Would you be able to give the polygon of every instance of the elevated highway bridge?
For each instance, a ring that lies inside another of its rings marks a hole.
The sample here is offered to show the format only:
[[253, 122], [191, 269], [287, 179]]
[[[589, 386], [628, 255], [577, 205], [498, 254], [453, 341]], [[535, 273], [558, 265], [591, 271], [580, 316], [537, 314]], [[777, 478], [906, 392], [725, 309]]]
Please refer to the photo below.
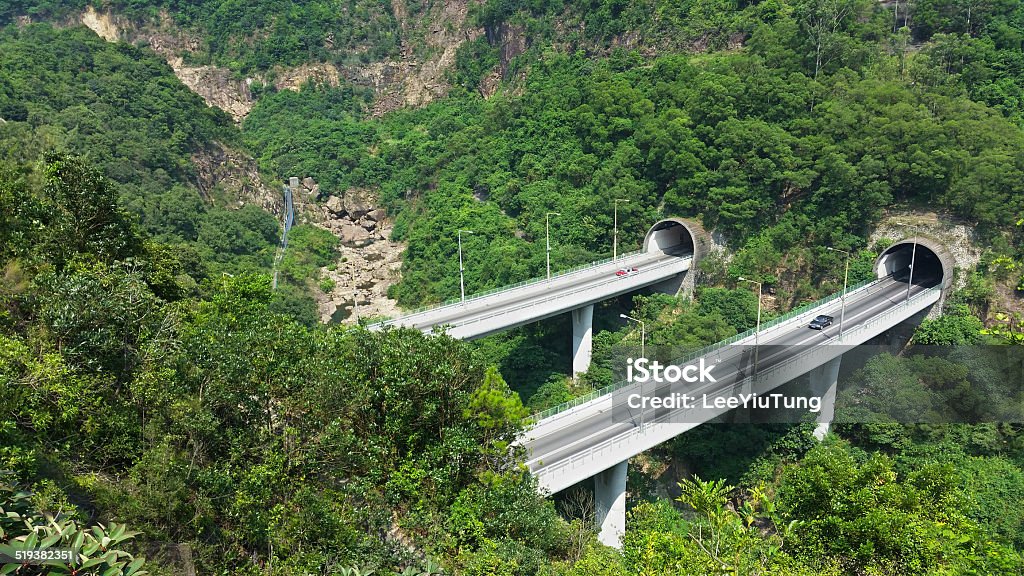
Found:
[[[834, 410], [833, 404], [842, 351], [873, 338], [939, 303], [953, 278], [953, 258], [939, 242], [922, 236], [897, 242], [882, 253], [875, 262], [876, 279], [842, 294], [836, 294], [760, 327], [695, 353], [694, 358], [717, 351], [718, 382], [691, 391], [717, 398], [752, 392], [763, 394], [809, 372], [812, 386], [827, 402], [818, 416], [820, 436], [826, 431]], [[573, 373], [585, 371], [590, 363], [593, 305], [597, 302], [655, 285], [675, 291], [690, 270], [706, 252], [710, 240], [700, 226], [688, 220], [673, 218], [657, 222], [648, 232], [642, 250], [611, 260], [599, 262], [546, 279], [536, 280], [458, 302], [412, 313], [369, 327], [406, 326], [428, 332], [442, 327], [453, 337], [473, 339], [567, 312], [573, 315]], [[534, 416], [534, 423], [517, 442], [527, 450], [527, 464], [543, 489], [553, 494], [592, 477], [601, 528], [601, 541], [617, 546], [625, 525], [626, 464], [628, 459], [728, 411], [728, 408], [681, 413], [684, 409], [636, 409], [623, 419], [613, 404], [643, 383], [620, 383]], [[820, 313], [842, 319], [842, 336], [839, 321], [821, 331], [808, 330], [807, 323]], [[740, 350], [755, 345], [765, 350], [754, 368]], [[675, 389], [659, 388], [653, 395], [669, 394]]]

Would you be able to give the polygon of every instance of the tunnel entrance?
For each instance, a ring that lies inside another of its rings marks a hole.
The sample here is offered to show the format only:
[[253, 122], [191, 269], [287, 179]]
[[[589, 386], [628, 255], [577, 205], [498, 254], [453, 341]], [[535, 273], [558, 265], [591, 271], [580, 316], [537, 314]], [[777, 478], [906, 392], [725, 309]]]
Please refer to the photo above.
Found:
[[953, 280], [953, 259], [943, 246], [929, 239], [918, 238], [915, 243], [914, 239], [899, 241], [887, 249], [877, 258], [874, 269], [878, 278], [891, 276], [896, 280], [902, 282], [911, 282], [916, 286], [927, 288], [938, 286], [946, 289]]
[[666, 254], [684, 256], [692, 254], [696, 261], [701, 256], [707, 243], [707, 234], [698, 223], [680, 218], [669, 218], [658, 222], [647, 232], [642, 249], [646, 252], [662, 252]]

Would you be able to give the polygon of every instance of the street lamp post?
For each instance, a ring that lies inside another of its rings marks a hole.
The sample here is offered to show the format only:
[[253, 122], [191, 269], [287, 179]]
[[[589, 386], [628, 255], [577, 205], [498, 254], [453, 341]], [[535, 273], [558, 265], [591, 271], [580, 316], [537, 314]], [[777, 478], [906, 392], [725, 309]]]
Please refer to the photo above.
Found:
[[755, 332], [755, 347], [754, 374], [756, 375], [758, 366], [759, 346], [759, 336], [762, 306], [761, 302], [762, 288], [762, 283], [754, 280], [747, 279], [743, 277], [739, 277], [738, 280], [754, 284], [756, 284], [758, 289], [758, 305], [757, 318]]
[[613, 203], [614, 207], [613, 212], [614, 212], [613, 239], [613, 260], [617, 260], [617, 240], [618, 236], [617, 231], [617, 208], [619, 202], [624, 202], [628, 203], [630, 201], [627, 199], [614, 199]]
[[909, 300], [912, 286], [915, 262], [916, 255], [916, 251], [918, 239], [918, 231], [915, 226], [915, 234], [913, 243], [911, 263], [910, 264], [910, 271], [908, 281], [907, 297], [906, 298], [908, 302]]
[[562, 214], [555, 212], [548, 212], [546, 215], [546, 260], [547, 278], [549, 281], [551, 276], [550, 263], [550, 254], [551, 250], [550, 237], [550, 216], [553, 215], [559, 216]]
[[839, 340], [842, 341], [843, 337], [843, 326], [845, 314], [845, 300], [847, 289], [849, 262], [851, 255], [849, 251], [830, 247], [826, 247], [826, 250], [844, 253], [846, 257], [846, 261], [844, 275], [844, 284], [841, 301], [842, 301], [840, 322], [839, 329]]
[[[645, 349], [645, 323], [641, 320], [625, 314], [620, 314], [620, 318], [638, 323], [641, 329], [641, 358], [646, 358]], [[643, 404], [641, 404], [640, 421], [640, 430], [643, 431], [644, 423], [643, 419], [644, 409]], [[640, 383], [640, 390], [641, 402], [643, 398], [643, 380]]]
[[471, 234], [474, 232], [470, 230], [460, 230], [458, 232], [458, 245], [459, 259], [460, 281], [460, 288], [461, 300], [464, 304], [465, 299], [464, 276], [464, 271], [461, 235], [463, 233]]
[[915, 233], [913, 242], [912, 255], [911, 259], [906, 300], [909, 301], [912, 285], [916, 254], [916, 250], [918, 242], [919, 228], [916, 226], [897, 221], [896, 224], [913, 228]]
[[624, 319], [629, 320], [636, 322], [640, 325], [641, 331], [641, 357], [646, 357], [645, 352], [645, 326], [644, 321], [637, 319], [625, 314], [620, 314], [620, 317]]

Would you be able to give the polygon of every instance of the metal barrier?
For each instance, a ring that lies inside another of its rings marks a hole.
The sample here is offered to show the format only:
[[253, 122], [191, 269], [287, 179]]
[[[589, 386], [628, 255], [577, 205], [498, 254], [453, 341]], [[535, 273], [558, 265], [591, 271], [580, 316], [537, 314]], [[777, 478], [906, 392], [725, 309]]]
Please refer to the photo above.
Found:
[[[536, 306], [565, 297], [562, 295], [556, 295], [544, 298], [531, 300], [513, 308], [504, 308], [487, 315], [478, 316], [469, 321], [461, 322], [459, 326], [465, 326], [498, 316], [502, 316], [512, 312]], [[692, 257], [678, 258], [680, 259], [669, 260], [653, 265], [643, 270], [642, 273], [647, 273], [651, 271], [667, 267], [674, 267], [684, 262], [691, 263]], [[601, 284], [603, 285], [590, 287], [591, 290], [595, 288], [605, 288], [607, 284]]]
[[[464, 301], [459, 298], [450, 299], [440, 304], [426, 305], [404, 313], [386, 321], [368, 325], [368, 329], [396, 322], [414, 315], [429, 311], [434, 311], [478, 300], [502, 292], [516, 289], [531, 285], [541, 284], [548, 281], [548, 277], [539, 277], [500, 287], [487, 290], [473, 294]], [[644, 253], [641, 249], [619, 255], [618, 258], [610, 258], [572, 267], [552, 274], [550, 279], [560, 278], [630, 258]]]
[[[608, 452], [632, 443], [644, 433], [642, 428], [633, 428], [628, 431], [581, 451], [552, 465], [546, 466], [535, 472], [538, 478], [549, 477], [557, 473], [564, 473]], [[865, 330], [890, 321], [895, 317], [905, 314], [908, 308], [912, 308], [922, 301], [930, 299], [941, 291], [941, 287], [932, 287], [917, 294], [862, 324], [851, 329], [847, 334]], [[726, 388], [733, 389], [748, 383], [754, 384], [756, 379], [760, 379], [777, 374], [783, 367], [792, 368], [793, 363], [805, 361], [818, 351], [811, 349], [774, 366], [766, 371], [721, 388], [716, 393], [724, 392]], [[659, 417], [658, 421], [674, 417], [678, 411]], [[821, 362], [814, 362], [816, 367]], [[682, 360], [675, 363], [687, 362]], [[833, 336], [833, 340], [839, 337]]]

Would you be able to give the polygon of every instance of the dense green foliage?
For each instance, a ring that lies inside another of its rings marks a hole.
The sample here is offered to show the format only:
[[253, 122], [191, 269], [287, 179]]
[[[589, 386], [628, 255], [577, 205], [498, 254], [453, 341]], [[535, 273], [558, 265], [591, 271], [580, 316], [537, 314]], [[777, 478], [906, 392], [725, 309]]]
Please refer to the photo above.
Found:
[[[78, 525], [127, 521], [144, 542], [189, 543], [201, 574], [350, 574], [349, 568], [423, 571], [473, 575], [776, 574], [1010, 574], [1024, 571], [1024, 432], [1019, 424], [903, 425], [897, 419], [978, 419], [997, 392], [1016, 407], [1020, 393], [983, 369], [980, 356], [881, 356], [852, 375], [858, 388], [841, 396], [852, 424], [837, 424], [838, 437], [816, 444], [805, 426], [703, 426], [640, 458], [664, 466], [631, 466], [630, 522], [620, 553], [596, 544], [593, 505], [584, 494], [559, 499], [563, 519], [509, 449], [525, 415], [612, 382], [615, 351], [639, 344], [637, 325], [608, 320], [627, 310], [646, 323], [646, 344], [693, 349], [752, 327], [758, 298], [737, 276], [755, 277], [776, 290], [771, 314], [842, 287], [845, 257], [824, 247], [851, 250], [850, 283], [871, 277], [868, 233], [890, 207], [944, 209], [972, 224], [991, 249], [942, 317], [924, 322], [913, 341], [922, 345], [978, 342], [996, 281], [1015, 283], [1021, 278], [1024, 183], [1020, 2], [916, 2], [910, 28], [895, 31], [892, 15], [867, 0], [755, 2], [486, 1], [471, 10], [487, 33], [459, 49], [450, 98], [374, 120], [364, 115], [370, 96], [348, 86], [275, 92], [266, 88], [240, 131], [184, 88], [149, 50], [102, 42], [87, 31], [35, 25], [0, 30], [0, 410], [0, 465], [37, 491], [33, 504], [40, 513], [61, 511]], [[471, 344], [399, 330], [380, 333], [318, 325], [310, 291], [336, 254], [337, 239], [317, 227], [297, 225], [278, 268], [279, 290], [272, 294], [268, 274], [279, 232], [274, 216], [196, 188], [193, 155], [216, 145], [246, 145], [270, 176], [312, 175], [329, 194], [357, 187], [379, 194], [408, 249], [394, 296], [408, 306], [457, 296], [456, 230], [462, 229], [469, 292], [542, 276], [548, 212], [555, 271], [611, 254], [612, 201], [620, 197], [620, 252], [637, 248], [648, 226], [664, 214], [694, 217], [724, 236], [735, 257], [705, 261], [694, 300], [657, 295], [605, 303], [596, 317], [593, 368], [577, 381], [564, 377], [568, 324], [560, 318]], [[349, 65], [395, 55], [400, 40], [390, 3], [309, 1], [112, 3], [116, 10], [150, 17], [163, 8], [204, 38], [191, 62], [217, 62], [242, 73], [317, 60]], [[22, 13], [55, 18], [85, 3], [0, 2], [0, 23]], [[986, 331], [1004, 343], [1021, 340], [1016, 315], [999, 312]], [[512, 62], [502, 62], [501, 42], [511, 26], [523, 29], [529, 50]], [[484, 100], [476, 89], [497, 65], [509, 72], [497, 94]], [[656, 470], [670, 480], [675, 501], [655, 496]]]
[[[474, 549], [498, 546], [516, 557], [538, 559], [560, 551], [562, 535], [553, 508], [541, 499], [531, 478], [515, 466], [508, 448], [526, 411], [496, 370], [486, 368], [466, 344], [409, 331], [374, 332], [307, 327], [273, 311], [269, 277], [249, 274], [202, 280], [184, 272], [165, 278], [165, 256], [139, 235], [126, 244], [124, 228], [110, 225], [89, 226], [90, 234], [55, 251], [45, 239], [54, 233], [72, 235], [62, 227], [67, 212], [104, 213], [100, 222], [118, 222], [119, 207], [110, 204], [112, 184], [78, 159], [56, 156], [41, 163], [43, 188], [22, 185], [13, 202], [17, 215], [33, 210], [48, 217], [12, 241], [5, 269], [19, 269], [23, 280], [0, 291], [0, 304], [7, 313], [0, 341], [0, 445], [0, 466], [33, 483], [58, 477], [63, 501], [82, 517], [127, 518], [151, 540], [193, 543], [202, 572], [286, 574], [354, 565], [400, 568], [417, 563], [400, 541], [410, 537], [432, 555], [471, 564]], [[334, 245], [312, 230], [299, 227], [296, 240], [318, 259], [330, 254]], [[204, 298], [171, 288], [208, 282]], [[283, 274], [309, 263], [297, 261], [283, 268]]]
[[211, 108], [176, 79], [168, 66], [151, 53], [125, 44], [109, 44], [84, 27], [59, 31], [44, 24], [21, 28], [7, 27], [0, 30], [0, 116], [6, 121], [0, 125], [0, 157], [20, 161], [34, 161], [42, 151], [54, 146], [88, 156], [129, 200], [129, 206], [145, 214], [145, 205], [194, 177], [189, 155], [217, 140], [229, 143], [238, 138], [226, 114]]
[[[672, 450], [708, 473], [739, 477], [742, 489], [697, 478], [681, 482], [680, 510], [655, 499], [635, 505], [621, 554], [610, 554], [597, 545], [584, 498], [581, 519], [565, 522], [543, 498], [508, 448], [528, 410], [484, 357], [488, 349], [416, 332], [307, 327], [271, 310], [273, 299], [266, 275], [191, 278], [186, 267], [173, 268], [174, 252], [125, 227], [109, 181], [79, 159], [57, 155], [46, 157], [35, 174], [5, 176], [3, 201], [11, 210], [2, 299], [5, 319], [0, 340], [0, 402], [9, 408], [0, 422], [0, 465], [46, 494], [37, 503], [47, 513], [63, 509], [67, 522], [127, 520], [149, 541], [191, 543], [199, 569], [244, 574], [343, 573], [350, 565], [388, 570], [424, 569], [408, 543], [457, 574], [703, 574], [718, 565], [739, 573], [812, 574], [870, 571], [883, 574], [973, 571], [1006, 574], [1020, 569], [1019, 530], [1024, 518], [999, 512], [998, 498], [1016, 498], [1021, 453], [1020, 427], [970, 428], [860, 425], [844, 428], [857, 448], [840, 443], [814, 447], [806, 427], [765, 429], [746, 452], [735, 448], [744, 427], [683, 437]], [[652, 338], [713, 340], [745, 326], [754, 304], [744, 290], [703, 289], [696, 304], [665, 296], [637, 298], [635, 313], [652, 321]], [[297, 227], [296, 241], [311, 260], [296, 259], [282, 273], [330, 258], [334, 242], [312, 228]], [[61, 222], [105, 222], [58, 251], [45, 239], [54, 232], [75, 237]], [[914, 370], [935, 381], [935, 370], [912, 358], [906, 367], [880, 366], [878, 375]], [[19, 225], [23, 213], [43, 218], [35, 225]], [[209, 286], [198, 295], [184, 288], [202, 282]], [[740, 439], [756, 439], [749, 427]], [[956, 437], [973, 431], [971, 443]]]
[[[399, 42], [398, 29], [389, 3], [378, 0], [274, 0], [249, 3], [232, 0], [213, 0], [198, 2], [179, 2], [168, 0], [149, 2], [115, 0], [105, 4], [118, 13], [137, 18], [157, 18], [161, 10], [167, 10], [179, 25], [195, 30], [203, 40], [199, 49], [188, 54], [191, 61], [198, 63], [218, 63], [240, 72], [264, 71], [275, 65], [295, 66], [310, 61], [334, 62], [338, 64], [366, 63], [396, 54]], [[6, 24], [15, 16], [27, 14], [39, 18], [61, 18], [90, 4], [84, 1], [66, 2], [4, 0], [0, 5], [0, 24]]]
[[41, 568], [22, 567], [14, 571], [10, 565], [3, 565], [3, 574], [18, 573], [82, 574], [100, 574], [112, 576], [146, 576], [149, 572], [141, 569], [145, 563], [145, 558], [136, 558], [121, 548], [138, 533], [127, 531], [126, 526], [112, 523], [108, 526], [98, 525], [88, 529], [74, 519], [61, 515], [55, 516], [41, 513], [33, 501], [33, 494], [20, 490], [17, 485], [0, 479], [0, 552], [5, 558], [16, 558], [18, 554], [53, 547], [69, 550], [73, 556], [69, 559], [52, 559], [44, 561]]
[[[635, 52], [616, 51], [606, 61], [536, 47], [520, 93], [499, 94], [487, 100], [462, 91], [420, 110], [398, 112], [378, 121], [361, 120], [348, 96], [324, 91], [266, 96], [246, 126], [251, 143], [266, 150], [264, 166], [282, 174], [301, 166], [338, 187], [367, 186], [378, 189], [396, 217], [395, 235], [411, 244], [403, 264], [403, 280], [392, 293], [404, 304], [440, 301], [457, 295], [454, 233], [459, 227], [477, 232], [465, 242], [467, 289], [471, 292], [541, 275], [544, 268], [545, 214], [551, 211], [552, 262], [556, 269], [610, 255], [612, 200], [621, 197], [631, 202], [619, 206], [623, 249], [635, 249], [647, 226], [663, 214], [699, 217], [705, 225], [725, 234], [737, 253], [728, 272], [777, 282], [787, 305], [841, 287], [843, 256], [821, 246], [858, 250], [886, 207], [915, 203], [944, 208], [974, 223], [997, 250], [1011, 250], [1021, 238], [1008, 233], [1021, 211], [1024, 136], [1008, 110], [988, 108], [959, 85], [960, 76], [931, 55], [937, 48], [929, 44], [917, 52], [889, 50], [890, 25], [871, 4], [845, 2], [829, 21], [828, 5], [805, 0], [789, 6], [761, 4], [745, 51], [704, 56], [666, 54], [647, 61]], [[309, 117], [334, 101], [339, 111]], [[341, 162], [316, 163], [327, 152]], [[823, 48], [813, 42], [819, 31]]]
[[[234, 212], [208, 206], [196, 186], [192, 155], [219, 142], [229, 144], [238, 140], [238, 133], [224, 113], [210, 108], [175, 78], [170, 68], [151, 53], [127, 45], [106, 43], [84, 28], [57, 30], [43, 24], [20, 28], [8, 27], [0, 30], [0, 87], [0, 110], [17, 110], [3, 113], [5, 122], [0, 125], [0, 159], [22, 166], [30, 165], [43, 153], [53, 149], [85, 156], [111, 183], [91, 185], [103, 187], [104, 205], [89, 206], [81, 199], [66, 198], [67, 190], [55, 189], [47, 192], [45, 200], [56, 200], [66, 206], [67, 223], [55, 223], [54, 249], [82, 252], [87, 238], [71, 236], [70, 224], [81, 227], [110, 226], [127, 227], [126, 219], [133, 219], [158, 241], [170, 244], [195, 243], [195, 249], [209, 253], [208, 261], [237, 262], [240, 267], [268, 268], [278, 233], [274, 217], [254, 208]], [[114, 215], [113, 205], [120, 201], [127, 213], [107, 222]], [[94, 214], [74, 213], [84, 209], [95, 210]]]
[[[252, 204], [236, 209], [231, 193], [216, 187], [200, 191], [195, 158], [209, 152], [216, 159], [220, 146], [239, 146], [241, 136], [225, 113], [209, 107], [175, 78], [170, 68], [147, 50], [105, 42], [84, 28], [57, 30], [44, 24], [21, 28], [9, 27], [0, 30], [0, 139], [0, 159], [12, 173], [4, 182], [0, 197], [21, 195], [40, 178], [48, 178], [38, 204], [19, 204], [4, 199], [4, 217], [15, 216], [0, 234], [13, 236], [5, 251], [20, 244], [12, 240], [24, 236], [31, 222], [45, 222], [48, 233], [40, 238], [57, 267], [63, 267], [73, 253], [95, 253], [105, 258], [126, 256], [141, 232], [153, 239], [149, 251], [167, 267], [168, 280], [181, 273], [195, 281], [174, 289], [195, 292], [205, 278], [245, 271], [269, 271], [281, 229], [277, 218]], [[333, 258], [334, 237], [299, 226], [283, 266], [283, 279], [273, 307], [311, 324], [317, 320], [315, 303], [310, 295], [316, 288], [316, 269]], [[33, 175], [30, 164], [52, 150], [79, 154], [101, 173], [74, 176], [91, 180], [70, 186], [56, 186], [50, 172], [66, 170], [56, 163]], [[107, 246], [91, 246], [90, 234], [109, 239]], [[70, 194], [91, 194], [91, 203]]]

